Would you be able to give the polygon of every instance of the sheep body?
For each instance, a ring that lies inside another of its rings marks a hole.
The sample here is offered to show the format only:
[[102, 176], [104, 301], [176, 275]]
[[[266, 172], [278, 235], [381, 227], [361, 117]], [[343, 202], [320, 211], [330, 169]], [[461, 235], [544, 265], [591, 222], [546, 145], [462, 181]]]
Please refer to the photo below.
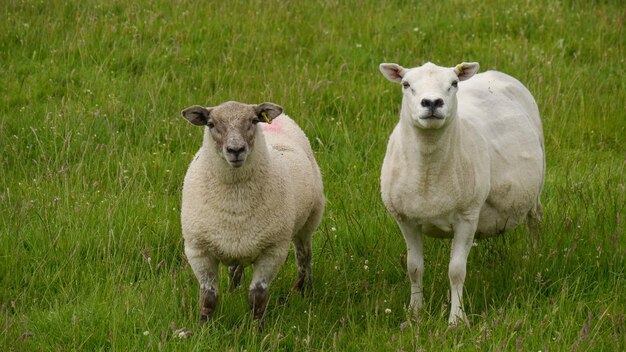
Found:
[[544, 170], [543, 134], [538, 110], [533, 98], [525, 87], [513, 77], [496, 71], [490, 71], [475, 75], [471, 80], [459, 83], [458, 104], [458, 126], [449, 126], [464, 131], [457, 146], [445, 146], [455, 148], [459, 155], [439, 160], [433, 156], [427, 165], [408, 167], [404, 160], [423, 153], [425, 147], [414, 140], [415, 130], [400, 121], [390, 137], [381, 175], [381, 186], [384, 203], [394, 216], [421, 219], [427, 230], [425, 234], [437, 237], [453, 237], [451, 226], [455, 212], [473, 206], [481, 206], [476, 237], [480, 238], [494, 236], [513, 228], [525, 220], [529, 212], [539, 207], [539, 195], [543, 186]]
[[[217, 297], [216, 270], [217, 262], [229, 265], [255, 265], [250, 291], [250, 306], [259, 305], [256, 290], [262, 290], [261, 296], [267, 295], [267, 289], [288, 254], [290, 243], [294, 241], [299, 269], [299, 289], [310, 288], [311, 235], [320, 222], [324, 207], [323, 185], [320, 172], [307, 138], [294, 121], [284, 114], [272, 117], [272, 124], [258, 127], [254, 124], [255, 131], [249, 141], [251, 151], [241, 167], [233, 167], [226, 161], [221, 147], [217, 145], [215, 133], [209, 128], [205, 128], [202, 146], [194, 158], [185, 177], [183, 185], [181, 219], [186, 255], [201, 284], [201, 295], [203, 290], [208, 292], [205, 296], [210, 297], [213, 291]], [[264, 313], [266, 299], [255, 311], [255, 318], [261, 318]], [[222, 128], [233, 130], [229, 123], [225, 123]], [[212, 298], [209, 305], [212, 309], [216, 303]], [[200, 320], [210, 318], [210, 314], [205, 314]], [[246, 113], [250, 113], [249, 109], [240, 108]], [[212, 110], [209, 116], [217, 114]], [[231, 108], [237, 110], [239, 105]]]
[[536, 104], [530, 92], [516, 79], [503, 73], [491, 71], [473, 76], [478, 69], [478, 63], [464, 63], [450, 70], [428, 63], [420, 67], [409, 70], [395, 64], [381, 64], [381, 70], [388, 79], [403, 84], [404, 95], [400, 120], [390, 137], [381, 173], [381, 192], [384, 204], [399, 224], [407, 244], [407, 266], [412, 285], [411, 304], [416, 316], [423, 300], [423, 235], [453, 239], [449, 270], [452, 304], [449, 321], [453, 323], [466, 319], [461, 307], [462, 289], [466, 271], [466, 262], [473, 239], [498, 235], [527, 220], [534, 233], [541, 219], [540, 194], [543, 186], [545, 163], [541, 122]]
[[[255, 148], [262, 148], [264, 138], [267, 146], [266, 154], [258, 150], [248, 161], [255, 164], [253, 169], [243, 177], [227, 167], [215, 167], [222, 162], [212, 151], [212, 147], [202, 147], [193, 160], [185, 177], [183, 190], [182, 213], [183, 235], [185, 242], [207, 248], [224, 264], [250, 264], [269, 246], [281, 245], [288, 246], [294, 234], [301, 229], [314, 207], [319, 207], [323, 200], [320, 171], [315, 162], [308, 141], [294, 121], [282, 114], [271, 123], [283, 127], [281, 132], [259, 133]], [[212, 144], [212, 140], [205, 131], [204, 143]]]

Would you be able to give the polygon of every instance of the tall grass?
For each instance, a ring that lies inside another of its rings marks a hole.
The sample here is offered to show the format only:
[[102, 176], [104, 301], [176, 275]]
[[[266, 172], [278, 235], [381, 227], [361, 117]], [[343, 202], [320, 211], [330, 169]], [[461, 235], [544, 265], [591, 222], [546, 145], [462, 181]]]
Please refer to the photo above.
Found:
[[[188, 1], [6, 1], [0, 4], [0, 237], [0, 350], [335, 350], [626, 350], [626, 248], [625, 219], [626, 112], [624, 6], [620, 1], [491, 1], [349, 2], [230, 1], [205, 3]], [[450, 66], [462, 61], [480, 61], [483, 70], [496, 69], [512, 74], [526, 84], [537, 99], [544, 121], [548, 168], [543, 200], [545, 215], [541, 245], [536, 250], [529, 246], [526, 229], [520, 228], [503, 237], [479, 242], [470, 255], [464, 298], [472, 328], [447, 329], [448, 241], [426, 239], [425, 309], [420, 323], [405, 323], [409, 293], [402, 236], [380, 202], [378, 178], [388, 136], [397, 120], [401, 90], [380, 76], [377, 64], [388, 61], [414, 67], [428, 61]], [[271, 101], [283, 106], [308, 134], [323, 173], [328, 204], [324, 220], [314, 239], [315, 294], [307, 299], [289, 293], [296, 274], [292, 255], [272, 286], [266, 329], [258, 333], [248, 313], [245, 289], [227, 293], [224, 274], [216, 320], [201, 331], [197, 327], [197, 283], [183, 256], [179, 217], [181, 182], [187, 166], [201, 142], [201, 132], [180, 119], [179, 110], [193, 104], [216, 105], [228, 99], [252, 103]], [[195, 335], [178, 339], [173, 331], [185, 327]]]

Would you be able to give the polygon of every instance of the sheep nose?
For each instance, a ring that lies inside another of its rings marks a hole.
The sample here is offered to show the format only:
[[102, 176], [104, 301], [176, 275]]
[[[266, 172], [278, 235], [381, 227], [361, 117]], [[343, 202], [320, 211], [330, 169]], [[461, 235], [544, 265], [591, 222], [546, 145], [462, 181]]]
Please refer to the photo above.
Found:
[[443, 106], [444, 104], [443, 100], [440, 98], [433, 100], [424, 98], [424, 99], [421, 100], [421, 106], [434, 110], [435, 109]]
[[230, 147], [230, 146], [226, 148], [227, 152], [236, 156], [237, 157], [246, 150], [245, 144], [244, 146], [234, 147]]

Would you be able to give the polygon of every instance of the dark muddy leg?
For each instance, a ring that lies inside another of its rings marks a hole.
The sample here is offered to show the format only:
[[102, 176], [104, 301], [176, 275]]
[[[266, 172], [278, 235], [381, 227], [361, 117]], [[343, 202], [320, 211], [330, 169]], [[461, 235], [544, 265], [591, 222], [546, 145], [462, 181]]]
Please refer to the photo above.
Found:
[[298, 276], [293, 288], [303, 294], [311, 294], [313, 290], [312, 265], [312, 237], [314, 232], [320, 223], [323, 210], [323, 204], [321, 204], [311, 214], [309, 218], [301, 230], [296, 235], [293, 240], [296, 260], [298, 268]]
[[194, 273], [200, 284], [200, 298], [199, 302], [200, 310], [200, 317], [199, 322], [201, 327], [208, 320], [212, 318], [218, 299], [218, 289], [217, 285], [218, 279], [218, 261], [205, 251], [185, 246], [185, 253], [188, 261]]
[[254, 287], [249, 290], [249, 306], [253, 313], [253, 320], [262, 320], [265, 314], [266, 309], [269, 296], [268, 287], [262, 283], [257, 283]]
[[311, 265], [312, 257], [312, 246], [310, 234], [307, 238], [307, 236], [298, 237], [294, 238], [294, 243], [295, 255], [298, 268], [298, 276], [293, 288], [293, 289], [297, 290], [303, 294], [307, 294], [311, 293], [313, 288], [312, 279], [312, 269]]
[[269, 288], [279, 269], [284, 262], [289, 250], [289, 244], [279, 248], [274, 248], [264, 253], [254, 264], [253, 275], [249, 289], [249, 306], [253, 313], [254, 320], [258, 320], [262, 328], [267, 305], [269, 297]]
[[199, 323], [202, 327], [208, 320], [212, 318], [215, 308], [217, 304], [217, 293], [214, 288], [206, 287], [201, 287], [200, 292], [200, 318]]

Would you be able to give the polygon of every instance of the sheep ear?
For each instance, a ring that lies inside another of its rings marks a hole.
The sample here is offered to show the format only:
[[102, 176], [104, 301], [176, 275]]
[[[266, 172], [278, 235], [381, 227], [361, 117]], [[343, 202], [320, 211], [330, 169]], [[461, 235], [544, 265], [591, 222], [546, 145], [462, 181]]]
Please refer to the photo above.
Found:
[[271, 123], [271, 121], [277, 117], [283, 112], [283, 108], [281, 106], [271, 103], [267, 102], [257, 105], [255, 108], [255, 116], [253, 120], [254, 123], [261, 122]]
[[381, 73], [389, 80], [396, 83], [401, 83], [403, 76], [406, 74], [407, 70], [401, 66], [397, 64], [393, 63], [381, 63], [379, 66]]
[[479, 68], [479, 63], [475, 62], [469, 63], [463, 62], [463, 63], [456, 65], [453, 69], [454, 71], [457, 75], [460, 81], [462, 81], [466, 80], [470, 78], [476, 73], [478, 72]]
[[206, 108], [198, 105], [194, 105], [185, 109], [181, 112], [182, 116], [191, 123], [195, 125], [200, 126], [207, 125], [210, 116], [210, 112], [213, 108]]

